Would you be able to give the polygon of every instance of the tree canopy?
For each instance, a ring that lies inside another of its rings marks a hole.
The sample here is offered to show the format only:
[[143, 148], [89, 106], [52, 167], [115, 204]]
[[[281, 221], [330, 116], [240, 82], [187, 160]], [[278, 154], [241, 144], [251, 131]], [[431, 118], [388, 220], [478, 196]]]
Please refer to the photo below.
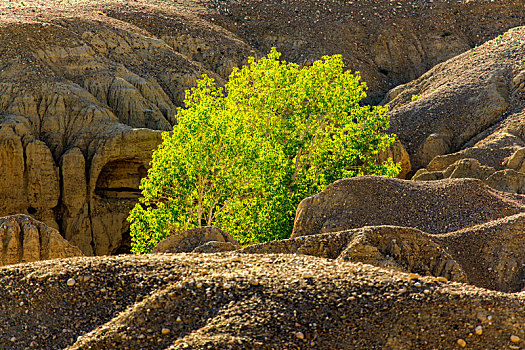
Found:
[[360, 101], [365, 97], [366, 84], [360, 81], [360, 74], [345, 70], [341, 55], [327, 56], [307, 67], [279, 60], [280, 54], [273, 48], [268, 55], [258, 60], [251, 58], [246, 66], [234, 69], [224, 88], [218, 87], [214, 80], [204, 74], [197, 82], [196, 86], [186, 92], [185, 107], [178, 110], [173, 132], [164, 134], [162, 144], [154, 152], [148, 176], [141, 181], [142, 199], [132, 210], [128, 219], [131, 223], [132, 251], [136, 253], [146, 253], [171, 232], [204, 225], [215, 225], [230, 233], [243, 244], [287, 238], [291, 233], [296, 206], [304, 198], [319, 191], [337, 179], [366, 174], [396, 176], [400, 167], [391, 161], [378, 162], [378, 154], [392, 144], [396, 136], [385, 133], [389, 126], [387, 107], [361, 105]]

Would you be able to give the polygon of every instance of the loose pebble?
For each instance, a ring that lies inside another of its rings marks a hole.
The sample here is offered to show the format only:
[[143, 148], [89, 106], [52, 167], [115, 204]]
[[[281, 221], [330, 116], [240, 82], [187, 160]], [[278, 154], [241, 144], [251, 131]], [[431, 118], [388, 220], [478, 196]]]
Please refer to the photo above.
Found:
[[164, 328], [161, 330], [161, 334], [164, 335], [166, 335], [170, 333], [171, 332], [170, 329], [166, 328]]
[[409, 278], [411, 280], [416, 280], [421, 278], [421, 276], [419, 274], [415, 273], [410, 273]]
[[71, 278], [67, 280], [67, 285], [70, 286], [74, 286], [76, 284], [76, 280], [72, 278]]
[[519, 339], [521, 338], [515, 335], [511, 335], [510, 338], [511, 342], [515, 343], [519, 343], [521, 339]]
[[475, 334], [478, 335], [482, 335], [482, 326], [480, 325], [476, 327], [475, 330]]
[[466, 341], [462, 339], [458, 339], [457, 342], [457, 344], [461, 347], [466, 347]]

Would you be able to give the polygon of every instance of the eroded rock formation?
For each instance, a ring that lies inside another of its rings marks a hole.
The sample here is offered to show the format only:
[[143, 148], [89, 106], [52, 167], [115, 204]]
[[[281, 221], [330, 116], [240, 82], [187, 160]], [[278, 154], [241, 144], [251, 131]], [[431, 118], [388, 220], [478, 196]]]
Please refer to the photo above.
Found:
[[[477, 286], [509, 292], [517, 292], [525, 287], [525, 272], [524, 197], [496, 191], [474, 179], [454, 179], [420, 182], [374, 177], [358, 177], [358, 178], [339, 180], [318, 194], [303, 200], [298, 207], [292, 239], [244, 248], [248, 253], [294, 253], [364, 262], [383, 267], [391, 267], [410, 272], [414, 272], [466, 281]], [[379, 226], [375, 225], [397, 225], [403, 227]]]
[[[286, 60], [307, 64], [326, 54], [342, 54], [348, 68], [360, 71], [370, 88], [371, 101], [383, 96], [392, 86], [414, 79], [431, 67], [519, 24], [524, 0], [502, 4], [477, 1], [452, 3], [442, 0], [431, 2], [403, 2], [393, 8], [390, 3], [372, 0], [344, 3], [334, 1], [250, 2], [232, 0], [205, 2], [190, 0], [168, 4], [151, 1], [136, 3], [114, 0], [65, 3], [33, 0], [20, 4], [0, 0], [0, 35], [3, 44], [0, 50], [0, 174], [3, 180], [0, 186], [0, 215], [22, 213], [29, 214], [55, 228], [86, 254], [110, 254], [129, 251], [128, 224], [125, 219], [130, 208], [137, 200], [139, 179], [146, 173], [151, 152], [161, 140], [160, 132], [170, 130], [175, 121], [176, 108], [182, 104], [185, 89], [192, 87], [199, 74], [206, 73], [222, 83], [234, 67], [245, 63], [248, 56], [261, 56], [275, 45]], [[478, 129], [495, 120], [500, 112], [513, 106], [500, 69], [478, 98], [480, 111], [488, 118]], [[399, 143], [383, 154], [403, 163], [402, 176], [410, 172], [413, 147]], [[454, 141], [446, 134], [432, 138], [430, 144], [440, 144], [442, 154], [454, 149]], [[518, 92], [522, 83], [522, 76], [517, 71], [512, 80]], [[434, 147], [428, 146], [424, 152], [429, 159], [436, 154]], [[487, 11], [501, 20], [489, 22], [485, 15]], [[418, 28], [417, 34], [405, 35], [407, 28]], [[395, 93], [404, 97], [402, 88]]]
[[433, 241], [431, 235], [412, 228], [392, 226], [370, 226], [358, 229], [293, 238], [288, 240], [270, 242], [246, 247], [240, 252], [262, 254], [298, 254], [309, 255], [338, 260], [364, 263], [405, 272], [418, 273], [423, 275], [438, 276], [444, 277], [449, 280], [467, 282], [467, 277], [461, 266], [441, 247]]
[[58, 231], [26, 215], [14, 215], [0, 218], [0, 266], [28, 262], [60, 258], [79, 256], [83, 255], [80, 249], [70, 244], [67, 240], [62, 237]]
[[522, 167], [525, 143], [523, 119], [525, 75], [523, 67], [525, 27], [517, 27], [473, 49], [436, 66], [412, 82], [397, 87], [389, 92], [384, 102], [392, 107], [391, 130], [396, 133], [409, 153], [415, 180], [431, 180], [453, 177], [476, 177], [495, 189], [522, 194], [525, 176]]
[[525, 213], [515, 215], [445, 234], [432, 236], [432, 240], [444, 248], [463, 268], [467, 276], [468, 282], [481, 287], [509, 292], [520, 292], [525, 286]]
[[[15, 16], [17, 23], [3, 26], [0, 32], [5, 38], [7, 52], [20, 55], [4, 61], [6, 67], [0, 73], [1, 85], [0, 156], [4, 181], [0, 184], [0, 194], [4, 200], [0, 214], [27, 213], [61, 231], [67, 239], [87, 254], [109, 254], [129, 250], [127, 214], [138, 198], [140, 178], [146, 174], [152, 150], [161, 142], [161, 131], [169, 131], [175, 120], [175, 103], [180, 103], [182, 94], [204, 69], [174, 51], [161, 41], [122, 27], [122, 23], [115, 22], [103, 24], [88, 16], [73, 17], [67, 10], [52, 23], [44, 21], [35, 25], [28, 19]], [[161, 78], [157, 78], [133, 66], [147, 57], [168, 57]]]

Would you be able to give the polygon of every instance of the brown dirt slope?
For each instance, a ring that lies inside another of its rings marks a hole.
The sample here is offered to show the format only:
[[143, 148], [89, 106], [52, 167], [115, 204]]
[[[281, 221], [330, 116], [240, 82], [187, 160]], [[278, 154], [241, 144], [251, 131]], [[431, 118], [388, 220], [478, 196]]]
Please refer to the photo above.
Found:
[[[465, 340], [469, 347], [491, 349], [513, 346], [523, 347], [525, 311], [523, 293], [509, 294], [491, 292], [462, 284], [441, 282], [432, 278], [422, 278], [366, 265], [305, 256], [269, 255], [249, 255], [229, 253], [206, 255], [193, 254], [76, 258], [11, 266], [0, 270], [0, 348], [21, 349], [29, 346], [45, 349], [97, 349], [120, 348], [140, 349], [219, 348], [244, 349], [298, 348], [321, 349], [362, 348], [371, 349], [456, 349], [459, 338]], [[482, 335], [474, 335], [477, 326], [482, 327]], [[511, 341], [511, 336], [520, 337], [516, 344]]]
[[525, 142], [523, 118], [523, 109], [525, 105], [525, 70], [523, 64], [525, 57], [524, 45], [525, 41], [525, 27], [517, 27], [473, 49], [436, 66], [419, 78], [405, 85], [400, 86], [390, 91], [384, 103], [389, 103], [392, 108], [391, 127], [398, 135], [411, 157], [413, 172], [423, 167], [416, 178], [423, 179], [466, 176], [453, 174], [457, 162], [468, 158], [477, 160], [482, 167], [489, 167], [482, 171], [478, 170], [470, 172], [470, 177], [477, 177], [493, 186], [509, 191], [522, 193], [522, 185], [524, 176], [522, 167]]
[[[254, 254], [300, 254], [347, 261], [364, 263], [384, 268], [392, 268], [399, 271], [417, 273], [436, 277], [440, 276], [452, 281], [469, 282], [474, 285], [478, 285], [477, 281], [466, 275], [461, 265], [456, 262], [441, 246], [433, 241], [433, 236], [413, 228], [383, 225], [384, 226], [368, 226], [351, 230], [313, 235], [252, 245], [242, 249], [240, 252]], [[465, 254], [469, 254], [468, 248], [462, 247]]]
[[[321, 192], [302, 201], [297, 210], [292, 239], [249, 247], [244, 250], [252, 253], [295, 253], [364, 262], [379, 266], [466, 281], [477, 286], [509, 292], [520, 291], [525, 287], [525, 237], [523, 233], [524, 209], [522, 196], [496, 191], [475, 179], [452, 179], [422, 182], [368, 176], [340, 180], [330, 185]], [[402, 227], [382, 226], [378, 225], [394, 225]]]
[[467, 276], [469, 283], [485, 288], [507, 291], [516, 291], [525, 290], [525, 213], [514, 215], [446, 234], [432, 236], [432, 240], [442, 247], [462, 266]]
[[217, 13], [206, 14], [207, 18], [237, 34], [253, 47], [265, 53], [274, 45], [283, 52], [285, 59], [307, 64], [325, 54], [342, 54], [350, 68], [361, 71], [365, 80], [371, 88], [371, 94], [377, 96], [402, 82], [407, 82], [421, 75], [434, 65], [495, 37], [503, 31], [525, 23], [524, 1], [493, 2], [488, 0], [474, 1], [437, 1], [415, 0], [404, 1], [365, 0], [353, 1], [331, 0], [326, 1], [280, 0], [249, 1], [241, 0], [210, 1], [208, 7]]
[[184, 93], [201, 73], [207, 73], [220, 81], [236, 66], [242, 64], [249, 55], [261, 56], [274, 46], [283, 52], [283, 59], [307, 64], [325, 54], [341, 53], [351, 69], [360, 70], [370, 87], [370, 95], [376, 100], [394, 86], [414, 79], [436, 64], [463, 52], [513, 27], [523, 24], [525, 1], [492, 2], [487, 0], [461, 1], [436, 0], [432, 2], [417, 0], [394, 2], [373, 0], [353, 1], [256, 1], [152, 0], [136, 2], [115, 0], [49, 1], [33, 0], [17, 2], [0, 0], [0, 163], [8, 165], [0, 168], [0, 198], [6, 198], [0, 205], [0, 215], [29, 214], [55, 228], [87, 255], [111, 254], [129, 251], [130, 240], [126, 215], [137, 200], [139, 180], [146, 172], [152, 149], [160, 142], [160, 131], [170, 129]]
[[429, 276], [441, 276], [454, 281], [466, 282], [479, 287], [507, 292], [525, 291], [525, 240], [524, 229], [525, 213], [515, 215], [445, 234], [428, 234], [412, 228], [392, 226], [368, 226], [351, 230], [313, 235], [259, 244], [244, 248], [240, 252], [254, 254], [300, 254], [369, 264], [380, 267]]
[[524, 208], [524, 196], [509, 194], [491, 189], [478, 180], [470, 179], [453, 179], [425, 182], [419, 182], [373, 176], [364, 176], [348, 179], [338, 180], [319, 193], [303, 200], [298, 207], [292, 237], [296, 237], [327, 232], [334, 232], [366, 226], [391, 225], [415, 228], [431, 234], [440, 234], [487, 222], [522, 212]]

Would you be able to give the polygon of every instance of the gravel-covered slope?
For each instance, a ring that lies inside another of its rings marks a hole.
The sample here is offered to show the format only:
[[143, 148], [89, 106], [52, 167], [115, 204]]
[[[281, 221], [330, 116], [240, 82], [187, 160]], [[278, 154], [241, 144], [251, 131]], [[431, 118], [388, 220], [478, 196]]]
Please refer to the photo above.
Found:
[[[525, 72], [523, 64], [525, 57], [525, 27], [520, 26], [512, 29], [477, 47], [436, 66], [417, 79], [391, 90], [384, 101], [391, 106], [391, 131], [396, 133], [410, 155], [413, 172], [424, 167], [428, 172], [443, 171], [449, 166], [461, 159], [474, 158], [482, 165], [492, 167], [493, 171], [511, 169], [521, 172], [519, 164], [508, 162], [515, 152], [525, 146], [524, 140], [523, 111], [525, 104]], [[451, 177], [450, 172], [444, 177]]]
[[334, 232], [366, 226], [393, 225], [416, 228], [431, 234], [440, 234], [457, 230], [523, 212], [525, 196], [496, 191], [476, 179], [449, 179], [437, 181], [420, 182], [375, 176], [361, 176], [352, 178], [338, 180], [328, 186], [319, 193], [304, 199], [297, 208], [292, 237], [303, 236], [327, 232]]
[[[490, 291], [437, 279], [399, 273], [370, 266], [306, 256], [282, 255], [242, 255], [235, 253], [206, 255], [192, 254], [74, 258], [11, 266], [0, 269], [0, 349], [22, 349], [28, 347], [43, 349], [154, 349], [205, 348], [314, 349], [455, 349], [463, 339], [469, 348], [498, 349], [524, 347], [525, 302], [523, 293], [508, 294]], [[476, 327], [481, 327], [481, 335], [476, 335]]]

